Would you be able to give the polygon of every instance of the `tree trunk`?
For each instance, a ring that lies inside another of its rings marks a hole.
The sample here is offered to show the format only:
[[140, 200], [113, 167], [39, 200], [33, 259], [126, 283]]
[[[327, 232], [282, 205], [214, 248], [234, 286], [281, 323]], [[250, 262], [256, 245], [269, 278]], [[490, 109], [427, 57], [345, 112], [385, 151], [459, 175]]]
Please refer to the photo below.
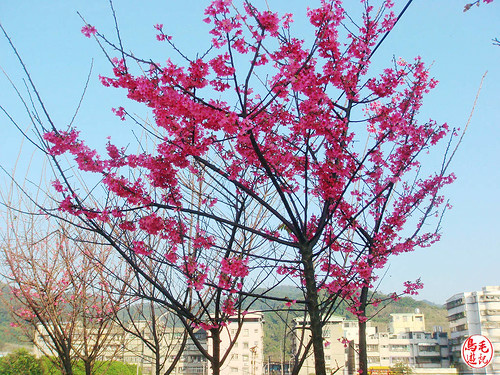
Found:
[[364, 286], [362, 289], [360, 299], [360, 305], [359, 310], [361, 313], [358, 318], [358, 322], [359, 330], [358, 328], [359, 338], [359, 369], [362, 375], [368, 375], [367, 347], [366, 340], [366, 307], [368, 292], [368, 287]]
[[314, 264], [312, 258], [312, 250], [309, 245], [308, 247], [302, 250], [302, 258], [304, 266], [304, 275], [306, 287], [306, 296], [307, 310], [309, 315], [310, 323], [311, 337], [313, 349], [315, 365], [315, 375], [326, 375], [326, 367], [324, 353], [324, 346], [322, 332], [322, 318], [318, 303], [318, 292], [315, 277]]
[[212, 346], [213, 351], [212, 352], [211, 366], [212, 368], [212, 375], [220, 375], [220, 369], [221, 365], [220, 360], [220, 333], [218, 328], [213, 328], [209, 331], [211, 332]]
[[73, 373], [71, 361], [70, 359], [66, 359], [62, 361], [63, 369], [62, 367], [63, 375], [73, 375]]
[[86, 360], [84, 363], [85, 370], [85, 374], [88, 375], [92, 375], [92, 368], [91, 364], [89, 360]]
[[160, 375], [161, 373], [161, 363], [160, 352], [157, 350], [155, 354], [155, 373], [156, 375]]
[[64, 375], [73, 375], [72, 362], [70, 354], [70, 350], [67, 346], [63, 345], [62, 347], [58, 347], [62, 350], [58, 350], [58, 356], [60, 360], [60, 362], [59, 362], [62, 366], [61, 370], [63, 374]]

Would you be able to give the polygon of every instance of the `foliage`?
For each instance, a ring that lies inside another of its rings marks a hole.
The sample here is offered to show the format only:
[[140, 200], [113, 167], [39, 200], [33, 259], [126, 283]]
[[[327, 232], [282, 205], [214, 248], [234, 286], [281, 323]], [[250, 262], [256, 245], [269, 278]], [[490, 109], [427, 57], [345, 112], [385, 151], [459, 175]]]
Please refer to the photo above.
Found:
[[[108, 370], [105, 372], [103, 372], [103, 375], [136, 375], [137, 373], [137, 367], [136, 365], [128, 364], [121, 362], [112, 362], [109, 366]], [[105, 368], [107, 364], [105, 364], [101, 367]], [[139, 374], [143, 374], [141, 370], [139, 370]]]
[[0, 375], [44, 375], [42, 361], [23, 349], [17, 351], [0, 358]]

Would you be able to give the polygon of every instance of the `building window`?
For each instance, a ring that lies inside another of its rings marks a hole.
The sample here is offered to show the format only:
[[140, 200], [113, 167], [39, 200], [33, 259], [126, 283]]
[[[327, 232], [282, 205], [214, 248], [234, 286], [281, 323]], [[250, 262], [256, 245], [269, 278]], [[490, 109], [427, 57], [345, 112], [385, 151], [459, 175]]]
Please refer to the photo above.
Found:
[[448, 317], [448, 321], [452, 322], [453, 321], [466, 317], [466, 313], [464, 312], [461, 312], [451, 315]]
[[410, 351], [409, 350], [409, 346], [407, 345], [391, 345], [390, 348], [391, 351], [400, 352]]
[[463, 298], [459, 298], [459, 299], [452, 301], [451, 301], [448, 303], [446, 305], [447, 310], [449, 310], [453, 308], [464, 304], [464, 302]]
[[439, 352], [439, 345], [427, 345], [423, 346], [419, 346], [419, 351], [422, 352]]
[[244, 349], [248, 349], [249, 347], [249, 343], [247, 342], [243, 342], [243, 347]]
[[455, 327], [451, 327], [451, 332], [457, 332], [464, 331], [468, 329], [468, 325], [466, 324], [461, 324], [463, 325], [459, 325]]

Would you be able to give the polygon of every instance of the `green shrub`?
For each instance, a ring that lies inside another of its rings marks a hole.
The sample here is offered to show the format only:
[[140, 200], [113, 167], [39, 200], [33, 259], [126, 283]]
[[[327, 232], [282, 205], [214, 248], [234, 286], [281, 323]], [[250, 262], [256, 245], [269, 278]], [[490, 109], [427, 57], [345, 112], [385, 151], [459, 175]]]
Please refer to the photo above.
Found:
[[[130, 364], [125, 363], [116, 361], [108, 362], [97, 361], [94, 366], [93, 375], [137, 375], [137, 369], [136, 365]], [[44, 375], [61, 375], [60, 371], [52, 362], [48, 357], [44, 357], [45, 370]], [[84, 365], [82, 361], [78, 361], [73, 367], [73, 375], [85, 375], [85, 370]], [[142, 375], [141, 371], [138, 372]], [[1, 372], [0, 375], [4, 375]]]
[[34, 356], [24, 349], [21, 349], [0, 358], [0, 375], [44, 375], [42, 361]]

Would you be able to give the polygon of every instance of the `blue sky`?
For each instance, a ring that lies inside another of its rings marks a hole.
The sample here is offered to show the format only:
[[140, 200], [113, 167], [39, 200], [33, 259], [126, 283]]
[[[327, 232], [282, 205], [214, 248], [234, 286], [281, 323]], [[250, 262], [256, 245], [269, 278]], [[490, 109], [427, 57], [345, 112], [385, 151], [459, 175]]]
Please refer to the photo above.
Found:
[[[428, 63], [432, 63], [431, 72], [441, 83], [426, 99], [420, 116], [424, 120], [429, 118], [463, 128], [469, 115], [483, 74], [488, 71], [469, 129], [451, 168], [459, 178], [445, 193], [454, 208], [445, 215], [442, 240], [431, 248], [404, 255], [392, 260], [381, 286], [382, 291], [400, 290], [403, 282], [421, 277], [425, 287], [418, 297], [440, 303], [457, 292], [479, 290], [483, 285], [500, 285], [499, 191], [500, 177], [498, 162], [500, 146], [500, 48], [491, 45], [491, 38], [500, 36], [500, 0], [462, 13], [465, 1], [449, 0], [431, 1], [415, 0], [375, 57], [374, 67], [389, 65], [392, 56], [410, 59], [419, 55]], [[25, 61], [51, 114], [61, 127], [69, 123], [79, 100], [92, 60], [94, 66], [89, 88], [76, 121], [77, 126], [93, 147], [104, 144], [106, 135], [124, 126], [109, 110], [123, 103], [123, 93], [101, 87], [97, 74], [109, 74], [109, 65], [96, 44], [79, 33], [83, 23], [76, 12], [80, 12], [85, 19], [107, 35], [113, 35], [113, 18], [106, 0], [61, 0], [33, 1], [0, 1], [0, 21], [7, 30]], [[141, 2], [123, 0], [114, 2], [125, 48], [140, 56], [165, 61], [172, 53], [164, 45], [155, 41], [153, 24], [163, 23], [167, 33], [172, 34], [176, 43], [191, 56], [208, 45], [207, 25], [202, 22], [205, 1], [198, 0]], [[0, 115], [0, 163], [8, 168], [13, 168], [21, 143], [21, 137]], [[267, 0], [271, 10], [296, 13], [295, 33], [306, 38], [309, 30], [303, 19], [306, 5], [315, 6], [317, 1]], [[8, 109], [23, 125], [28, 126], [19, 104], [5, 77], [0, 77], [0, 104]], [[0, 38], [0, 65], [16, 83], [22, 85], [20, 69], [4, 39]], [[31, 153], [29, 146], [24, 146], [21, 161], [23, 167], [27, 164]], [[345, 1], [349, 7], [357, 8], [359, 1]], [[403, 4], [396, 2], [396, 12]]]

